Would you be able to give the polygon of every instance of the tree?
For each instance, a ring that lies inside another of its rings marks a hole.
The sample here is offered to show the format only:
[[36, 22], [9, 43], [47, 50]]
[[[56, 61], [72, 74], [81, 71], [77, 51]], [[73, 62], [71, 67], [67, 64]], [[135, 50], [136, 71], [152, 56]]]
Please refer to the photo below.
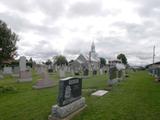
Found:
[[7, 25], [6, 23], [0, 20], [0, 64], [1, 64], [5, 61], [13, 60], [14, 58], [17, 54], [16, 49], [17, 51], [16, 43], [19, 39], [17, 34], [12, 31]]
[[128, 63], [127, 60], [126, 56], [125, 55], [121, 53], [121, 54], [118, 55], [117, 58], [118, 59], [122, 61], [122, 63], [126, 65]]
[[51, 65], [52, 63], [53, 62], [49, 59], [44, 63], [47, 65]]
[[106, 65], [106, 61], [104, 57], [103, 59], [101, 56], [100, 61], [100, 67], [102, 67]]
[[65, 56], [59, 55], [60, 56], [56, 56], [54, 60], [56, 61], [54, 63], [57, 65], [66, 65], [64, 64], [68, 65], [68, 62]]

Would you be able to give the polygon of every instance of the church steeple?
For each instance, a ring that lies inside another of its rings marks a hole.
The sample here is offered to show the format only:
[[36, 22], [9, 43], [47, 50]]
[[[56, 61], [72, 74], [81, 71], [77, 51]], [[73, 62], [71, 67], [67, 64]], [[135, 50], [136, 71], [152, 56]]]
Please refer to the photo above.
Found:
[[91, 52], [95, 52], [95, 45], [93, 40], [91, 47]]

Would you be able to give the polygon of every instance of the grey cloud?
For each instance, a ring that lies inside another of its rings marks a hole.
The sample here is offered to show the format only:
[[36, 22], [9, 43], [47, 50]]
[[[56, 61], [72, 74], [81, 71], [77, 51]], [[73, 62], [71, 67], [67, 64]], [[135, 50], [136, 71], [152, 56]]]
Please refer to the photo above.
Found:
[[19, 31], [23, 32], [21, 31], [25, 31], [25, 29], [29, 29], [31, 26], [32, 28], [32, 26], [29, 21], [28, 21], [22, 17], [17, 15], [13, 15], [7, 12], [8, 13], [0, 13], [0, 19], [1, 19], [5, 22], [10, 25], [11, 28], [19, 32]]
[[47, 15], [48, 15], [48, 18], [52, 20], [52, 22], [56, 20], [56, 19], [64, 14], [65, 10], [65, 2], [66, 4], [65, 0], [38, 0], [34, 2], [36, 7], [41, 11]]
[[110, 11], [106, 9], [107, 10], [102, 10], [102, 5], [100, 1], [96, 2], [97, 1], [93, 1], [91, 2], [78, 2], [72, 5], [71, 6], [69, 9], [68, 13], [70, 17], [71, 15], [71, 17], [74, 16], [104, 16], [109, 14], [110, 12]]
[[64, 52], [65, 54], [74, 55], [79, 55], [80, 53], [85, 54], [87, 54], [88, 53], [90, 49], [90, 44], [92, 43], [87, 42], [82, 39], [77, 38], [73, 38], [73, 41], [69, 43], [65, 46]]
[[34, 6], [35, 6], [31, 0], [24, 0], [26, 1], [20, 0], [1, 0], [0, 3], [4, 4], [5, 5], [9, 8], [14, 10], [23, 11], [21, 12], [26, 12], [34, 10]]
[[46, 36], [59, 35], [61, 32], [60, 28], [55, 26], [49, 27], [51, 26], [45, 25], [36, 25], [29, 22], [31, 21], [27, 21], [29, 20], [23, 18], [23, 17], [16, 15], [18, 16], [15, 16], [9, 13], [0, 13], [1, 19], [5, 22], [10, 25], [11, 29], [15, 30], [17, 32], [21, 32], [32, 31], [36, 33], [37, 34], [44, 36]]
[[33, 48], [31, 46], [29, 50], [25, 51], [25, 55], [28, 56], [35, 58], [47, 59], [54, 56], [59, 54], [59, 51], [58, 51], [51, 46], [50, 43], [45, 40], [42, 40], [36, 44]]

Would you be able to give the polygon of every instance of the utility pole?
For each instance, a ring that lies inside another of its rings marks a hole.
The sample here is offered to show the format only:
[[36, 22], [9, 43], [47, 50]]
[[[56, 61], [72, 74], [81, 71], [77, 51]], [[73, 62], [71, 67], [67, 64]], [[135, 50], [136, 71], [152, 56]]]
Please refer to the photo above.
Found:
[[155, 62], [155, 46], [154, 44], [153, 51], [153, 65]]

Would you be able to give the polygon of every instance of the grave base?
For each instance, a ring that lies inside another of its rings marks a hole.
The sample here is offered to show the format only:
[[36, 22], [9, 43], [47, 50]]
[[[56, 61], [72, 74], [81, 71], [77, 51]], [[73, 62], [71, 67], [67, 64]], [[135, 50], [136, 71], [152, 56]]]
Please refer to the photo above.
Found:
[[52, 106], [52, 114], [50, 115], [49, 116], [48, 120], [70, 120], [73, 116], [77, 114], [81, 111], [86, 107], [85, 100], [85, 98], [84, 97], [80, 98], [80, 99], [73, 102], [65, 106], [61, 107], [57, 105]]
[[33, 86], [31, 87], [34, 89], [38, 89], [49, 88], [55, 86], [52, 80], [40, 80]]
[[118, 79], [114, 79], [112, 80], [108, 80], [108, 85], [112, 85], [117, 83], [118, 81]]
[[32, 78], [27, 78], [23, 79], [18, 79], [18, 82], [31, 82], [32, 80]]
[[12, 77], [19, 77], [19, 74], [12, 74]]

